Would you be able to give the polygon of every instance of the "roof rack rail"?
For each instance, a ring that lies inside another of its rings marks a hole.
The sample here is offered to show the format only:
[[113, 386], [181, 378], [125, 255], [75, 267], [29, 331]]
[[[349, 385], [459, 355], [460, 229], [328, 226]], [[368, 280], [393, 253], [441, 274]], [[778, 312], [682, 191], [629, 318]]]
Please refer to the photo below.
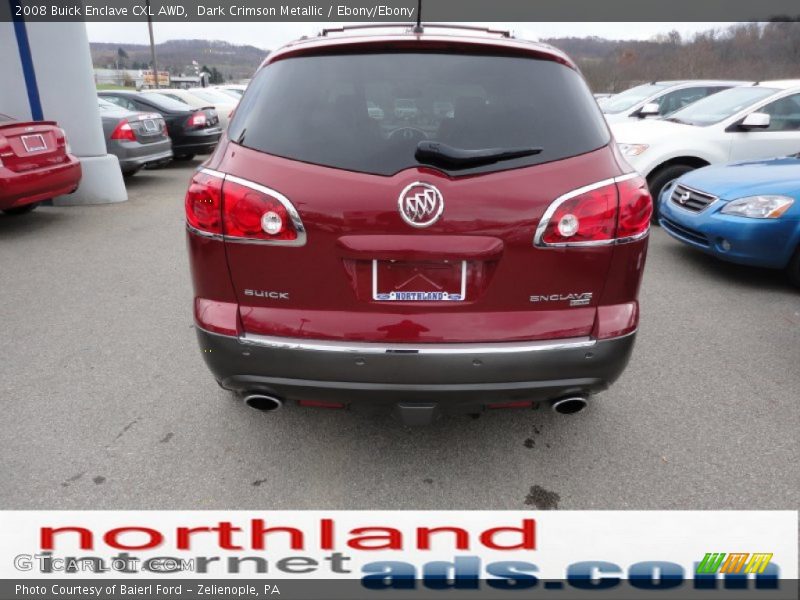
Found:
[[[413, 29], [417, 24], [409, 22], [410, 23], [376, 23], [356, 25], [350, 25], [332, 28], [321, 29], [320, 36], [327, 36], [332, 33], [341, 33], [346, 31], [364, 29], [393, 28], [399, 27]], [[510, 30], [503, 30], [477, 26], [461, 25], [442, 23], [422, 23], [423, 28], [432, 28], [476, 31], [494, 35], [499, 35], [506, 38], [512, 38], [513, 36]]]

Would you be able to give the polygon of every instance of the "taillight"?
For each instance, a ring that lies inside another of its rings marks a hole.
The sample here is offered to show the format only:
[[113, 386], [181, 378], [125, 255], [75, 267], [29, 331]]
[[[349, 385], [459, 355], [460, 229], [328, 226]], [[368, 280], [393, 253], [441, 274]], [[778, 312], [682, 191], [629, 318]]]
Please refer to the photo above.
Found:
[[222, 234], [222, 219], [221, 215], [222, 197], [222, 178], [199, 170], [192, 178], [185, 199], [185, 209], [187, 222], [189, 226], [203, 233], [216, 234]]
[[189, 118], [187, 122], [188, 126], [193, 127], [203, 127], [207, 124], [207, 119], [205, 113], [201, 112], [194, 112]]
[[641, 237], [648, 232], [653, 211], [653, 202], [645, 179], [641, 175], [617, 183], [619, 194], [619, 210], [617, 232], [618, 242], [629, 241]]
[[136, 141], [135, 133], [131, 125], [127, 119], [122, 119], [117, 125], [110, 137], [115, 140], [123, 140]]
[[303, 230], [295, 209], [285, 197], [273, 190], [233, 176], [227, 176], [223, 188], [223, 231], [227, 239], [234, 238], [288, 244], [304, 243], [301, 237]]
[[598, 246], [625, 242], [640, 238], [648, 232], [652, 205], [646, 182], [640, 176], [633, 174], [610, 179], [574, 190], [556, 199], [545, 212], [536, 230], [534, 245], [544, 247]]
[[168, 137], [168, 130], [167, 125], [165, 121], [162, 121], [161, 124], [161, 130], [163, 135], [167, 137]]
[[303, 245], [305, 241], [305, 231], [297, 211], [285, 196], [264, 186], [234, 176], [203, 169], [194, 174], [185, 198], [186, 217], [188, 225], [201, 233], [223, 235], [226, 241], [286, 245]]

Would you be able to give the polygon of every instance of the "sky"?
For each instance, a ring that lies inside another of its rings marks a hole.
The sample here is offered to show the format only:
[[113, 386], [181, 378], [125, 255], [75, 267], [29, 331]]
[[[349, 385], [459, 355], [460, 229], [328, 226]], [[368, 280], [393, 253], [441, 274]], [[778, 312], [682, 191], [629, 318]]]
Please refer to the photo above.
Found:
[[[236, 44], [246, 44], [269, 50], [305, 35], [314, 35], [324, 27], [339, 26], [343, 23], [264, 23], [260, 22], [222, 23], [167, 23], [155, 22], [154, 27], [154, 36], [156, 43], [177, 39], [197, 39], [220, 40]], [[616, 23], [488, 23], [478, 24], [503, 29], [510, 29], [519, 37], [529, 39], [557, 37], [580, 37], [595, 36], [610, 39], [649, 39], [658, 34], [676, 30], [685, 36], [701, 31], [726, 27], [733, 24], [724, 22], [682, 23]], [[90, 22], [86, 24], [90, 42], [136, 43], [144, 44], [149, 42], [146, 24]]]

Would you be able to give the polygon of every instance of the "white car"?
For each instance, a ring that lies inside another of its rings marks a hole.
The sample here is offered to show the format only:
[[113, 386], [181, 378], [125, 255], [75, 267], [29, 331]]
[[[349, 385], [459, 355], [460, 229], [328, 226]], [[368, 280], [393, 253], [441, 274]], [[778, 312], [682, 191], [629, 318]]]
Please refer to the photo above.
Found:
[[708, 96], [735, 86], [745, 85], [754, 83], [745, 81], [693, 80], [683, 81], [658, 81], [637, 86], [603, 99], [599, 103], [608, 123], [614, 123], [668, 115]]
[[226, 130], [232, 112], [238, 103], [238, 101], [219, 92], [215, 92], [213, 95], [205, 93], [207, 88], [188, 89], [169, 88], [167, 89], [157, 89], [158, 93], [168, 96], [174, 99], [185, 103], [195, 108], [203, 108], [212, 107], [216, 110], [219, 117], [221, 126]]
[[763, 81], [757, 84], [732, 88], [701, 100], [663, 119], [633, 121], [611, 124], [611, 129], [621, 152], [629, 163], [647, 179], [653, 198], [657, 200], [662, 188], [688, 171], [704, 166], [740, 160], [767, 158], [792, 154], [800, 151], [800, 80]]
[[212, 87], [212, 89], [217, 90], [230, 96], [237, 101], [239, 101], [243, 95], [246, 89], [247, 85], [237, 84], [220, 84]]

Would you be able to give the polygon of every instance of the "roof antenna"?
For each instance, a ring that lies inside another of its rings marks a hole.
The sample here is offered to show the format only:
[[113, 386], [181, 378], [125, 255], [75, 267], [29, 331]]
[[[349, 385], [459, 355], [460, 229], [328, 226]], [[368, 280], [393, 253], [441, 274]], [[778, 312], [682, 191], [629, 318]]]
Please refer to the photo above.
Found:
[[418, 0], [417, 15], [417, 19], [416, 24], [412, 31], [416, 34], [421, 34], [424, 30], [421, 21], [422, 0]]

